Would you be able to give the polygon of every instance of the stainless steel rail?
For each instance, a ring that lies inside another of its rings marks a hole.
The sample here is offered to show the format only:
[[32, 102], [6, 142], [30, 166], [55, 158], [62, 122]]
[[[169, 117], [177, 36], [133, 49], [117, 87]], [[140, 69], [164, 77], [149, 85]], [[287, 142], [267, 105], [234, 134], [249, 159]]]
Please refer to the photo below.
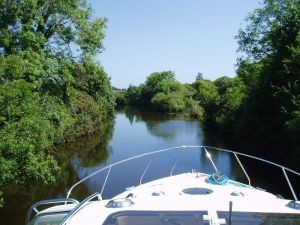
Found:
[[148, 163], [140, 179], [139, 185], [143, 184], [142, 183], [142, 180], [144, 177], [152, 161], [152, 158], [151, 158]]
[[286, 172], [284, 168], [282, 168], [282, 170], [286, 179], [290, 189], [292, 193], [295, 200], [296, 202], [298, 200], [295, 192], [294, 191], [289, 179]]
[[80, 209], [93, 199], [97, 197], [98, 197], [98, 200], [102, 200], [102, 198], [100, 194], [99, 193], [95, 193], [89, 196], [81, 202], [69, 213], [65, 216], [59, 224], [59, 225], [63, 225], [68, 223], [66, 222], [71, 219]]
[[60, 198], [58, 199], [53, 199], [45, 200], [35, 203], [29, 210], [26, 216], [25, 224], [28, 224], [31, 217], [32, 212], [35, 212], [37, 215], [40, 211], [38, 209], [38, 207], [46, 205], [55, 205], [62, 204], [60, 205], [67, 204], [74, 204], [78, 205], [80, 203], [76, 200], [71, 198]]
[[[220, 151], [225, 152], [231, 153], [235, 155], [239, 155], [253, 159], [267, 163], [276, 167], [281, 168], [285, 176], [287, 182], [289, 186], [290, 190], [292, 193], [295, 201], [298, 201], [298, 199], [296, 195], [293, 187], [289, 180], [288, 175], [287, 177], [286, 171], [288, 171], [298, 176], [300, 176], [300, 173], [279, 164], [254, 156], [246, 154], [233, 151], [225, 149], [212, 147], [208, 146], [204, 146], [212, 149]], [[243, 167], [241, 163], [239, 162], [242, 168], [245, 173], [246, 174], [247, 174], [245, 169], [243, 169]], [[250, 181], [250, 178], [246, 175], [249, 181]]]
[[103, 185], [101, 190], [100, 195], [102, 196], [104, 189], [106, 185], [107, 180], [108, 178], [112, 167], [111, 166], [107, 167], [109, 168], [107, 174]]
[[182, 150], [179, 155], [178, 156], [178, 157], [173, 166], [170, 173], [170, 176], [173, 176], [173, 171], [174, 171], [176, 166], [177, 166], [178, 163], [181, 158], [181, 156], [183, 152]]
[[236, 153], [233, 153], [236, 159], [243, 171], [248, 180], [248, 185], [251, 186], [251, 182], [250, 178], [247, 173], [244, 167], [238, 157]]
[[67, 197], [69, 197], [74, 188], [88, 179], [110, 168], [112, 168], [117, 165], [122, 164], [126, 162], [131, 161], [131, 160], [143, 157], [155, 154], [159, 154], [160, 153], [169, 151], [177, 149], [185, 148], [185, 146], [180, 146], [178, 147], [174, 147], [160, 150], [152, 152], [146, 153], [132, 157], [122, 160], [105, 167], [98, 170], [94, 172], [82, 179], [75, 183], [69, 190], [67, 194]]
[[210, 153], [207, 151], [205, 147], [203, 147], [203, 148], [206, 153], [207, 158], [209, 159], [215, 170], [217, 173], [218, 170], [214, 162], [211, 157]]
[[[206, 155], [214, 168], [217, 172], [217, 168], [211, 157], [211, 156], [207, 149], [211, 149], [222, 152], [226, 152], [234, 155], [237, 161], [244, 173], [248, 180], [249, 187], [251, 184], [250, 178], [247, 173], [243, 165], [237, 156], [242, 156], [264, 162], [273, 166], [281, 168], [284, 174], [290, 189], [293, 195], [294, 200], [298, 200], [292, 185], [285, 171], [287, 171], [296, 175], [300, 177], [300, 173], [283, 166], [267, 160], [254, 156], [225, 149], [212, 147], [210, 146], [204, 146], [185, 145], [181, 146], [163, 149], [157, 151], [146, 153], [125, 159], [100, 169], [92, 173], [86, 177], [82, 179], [73, 185], [69, 190], [67, 194], [67, 198], [70, 196], [74, 188], [88, 179], [103, 171], [108, 170], [105, 180], [101, 190], [101, 195], [105, 188], [106, 182], [110, 173], [111, 169], [116, 166], [132, 160], [165, 152], [181, 149], [185, 150], [198, 148], [200, 150], [204, 150], [206, 153]], [[142, 182], [142, 180], [148, 170], [150, 163], [151, 165], [152, 158], [148, 163], [143, 173], [140, 178], [140, 185]], [[179, 161], [181, 157], [179, 157], [174, 164], [170, 172], [170, 176], [172, 176], [173, 172]]]

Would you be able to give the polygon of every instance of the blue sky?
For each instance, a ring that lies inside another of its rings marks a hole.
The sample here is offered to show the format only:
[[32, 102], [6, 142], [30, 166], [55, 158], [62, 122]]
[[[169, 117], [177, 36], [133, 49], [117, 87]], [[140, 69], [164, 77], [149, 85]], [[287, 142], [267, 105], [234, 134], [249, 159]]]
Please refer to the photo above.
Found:
[[105, 50], [99, 56], [99, 61], [111, 78], [112, 85], [118, 88], [127, 88], [129, 84], [138, 85], [145, 82], [147, 76], [153, 72], [158, 72], [166, 70], [170, 70], [175, 72], [177, 80], [183, 83], [193, 83], [198, 72], [202, 73], [205, 79], [214, 80], [222, 76], [235, 77], [236, 51], [238, 46], [234, 37], [245, 22], [244, 20], [248, 13], [259, 7], [259, 0], [185, 0], [88, 0], [92, 5], [95, 17], [106, 17], [108, 21], [104, 42]]

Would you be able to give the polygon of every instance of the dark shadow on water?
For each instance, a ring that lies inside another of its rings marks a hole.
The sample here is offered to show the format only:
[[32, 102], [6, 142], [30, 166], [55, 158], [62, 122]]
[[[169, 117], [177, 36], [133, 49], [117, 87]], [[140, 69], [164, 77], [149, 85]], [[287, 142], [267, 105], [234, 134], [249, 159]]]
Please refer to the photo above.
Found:
[[[25, 217], [27, 212], [31, 205], [38, 201], [42, 200], [62, 197], [66, 197], [68, 188], [78, 181], [78, 175], [75, 169], [74, 171], [73, 159], [77, 158], [81, 158], [81, 164], [89, 166], [104, 164], [109, 157], [110, 153], [108, 146], [109, 140], [111, 139], [113, 132], [114, 120], [108, 120], [101, 128], [101, 132], [95, 133], [87, 137], [82, 137], [77, 139], [76, 142], [68, 143], [55, 147], [56, 158], [61, 169], [54, 183], [49, 184], [45, 184], [37, 182], [33, 182], [22, 184], [12, 184], [2, 188], [2, 189], [5, 194], [5, 201], [4, 208], [0, 208], [0, 212], [1, 224], [10, 225], [23, 225], [25, 222]], [[84, 185], [75, 191], [74, 196], [86, 196], [90, 192]]]

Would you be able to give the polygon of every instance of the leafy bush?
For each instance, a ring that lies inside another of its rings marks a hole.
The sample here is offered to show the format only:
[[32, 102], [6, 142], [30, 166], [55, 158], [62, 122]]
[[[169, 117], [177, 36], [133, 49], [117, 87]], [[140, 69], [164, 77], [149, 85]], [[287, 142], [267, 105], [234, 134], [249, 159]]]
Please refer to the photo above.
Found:
[[126, 104], [129, 105], [134, 106], [142, 104], [143, 100], [142, 96], [143, 88], [145, 87], [141, 86], [143, 85], [137, 86], [130, 85], [126, 91], [124, 95], [125, 101]]
[[101, 107], [102, 113], [106, 113], [109, 115], [113, 115], [114, 110], [115, 98], [109, 77], [100, 65], [89, 58], [85, 58], [79, 63], [74, 66], [73, 76], [75, 77], [75, 88], [80, 91], [84, 92], [93, 97], [93, 98]]
[[220, 96], [218, 90], [218, 89], [212, 82], [205, 80], [199, 80], [194, 83], [193, 82], [193, 86], [196, 92], [195, 91], [194, 99], [198, 101], [201, 106], [204, 110], [204, 117], [203, 121], [205, 126], [208, 127], [212, 127], [215, 125], [216, 117], [216, 113], [217, 113], [220, 102]]
[[102, 120], [103, 115], [101, 110], [101, 106], [91, 96], [84, 92], [74, 90], [73, 96], [70, 100], [69, 112], [71, 117], [73, 117], [74, 122], [72, 126], [67, 130], [67, 140], [70, 141], [76, 137], [81, 136], [88, 135], [97, 131], [99, 131]]
[[58, 167], [55, 160], [44, 151], [50, 148], [55, 143], [63, 139], [66, 130], [72, 123], [72, 118], [68, 115], [67, 110], [60, 100], [55, 97], [47, 96], [40, 97], [38, 93], [33, 91], [34, 85], [23, 80], [18, 80], [5, 85], [1, 85], [0, 92], [0, 99], [2, 122], [0, 132], [0, 180], [1, 184], [14, 180], [17, 182], [23, 182], [27, 179], [31, 179], [40, 180], [46, 182], [54, 181], [54, 176], [58, 169]]
[[158, 93], [151, 99], [151, 102], [154, 108], [160, 111], [164, 112], [175, 113], [179, 113], [184, 111], [185, 107], [185, 102], [183, 97], [178, 93], [170, 93], [166, 94], [162, 92]]
[[116, 106], [121, 107], [125, 105], [125, 91], [119, 90], [115, 90], [115, 96], [116, 102]]

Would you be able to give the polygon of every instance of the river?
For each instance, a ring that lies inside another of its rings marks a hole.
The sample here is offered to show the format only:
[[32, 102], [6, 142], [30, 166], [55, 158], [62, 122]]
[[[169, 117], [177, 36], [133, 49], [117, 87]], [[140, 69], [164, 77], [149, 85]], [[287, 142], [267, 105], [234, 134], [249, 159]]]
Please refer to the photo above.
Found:
[[[101, 134], [96, 134], [87, 138], [80, 139], [74, 143], [59, 147], [57, 158], [58, 158], [62, 169], [56, 183], [47, 185], [38, 183], [24, 184], [23, 185], [17, 184], [7, 187], [5, 199], [5, 207], [0, 210], [1, 225], [13, 225], [24, 224], [25, 216], [27, 211], [32, 204], [40, 200], [51, 198], [65, 197], [68, 190], [72, 185], [80, 179], [105, 166], [126, 158], [156, 150], [184, 145], [209, 145], [219, 147], [229, 148], [231, 146], [222, 142], [220, 138], [209, 135], [204, 132], [199, 122], [190, 120], [178, 119], [168, 116], [155, 113], [143, 112], [128, 109], [116, 112], [115, 119], [103, 125]], [[134, 175], [141, 175], [148, 161], [139, 161], [130, 167], [116, 169], [112, 170], [107, 184], [110, 188], [105, 189], [103, 193], [104, 198], [112, 196], [123, 190], [121, 187], [124, 183], [129, 185], [138, 181]], [[192, 151], [181, 156], [175, 172], [190, 171], [194, 169], [209, 173], [213, 172], [213, 168], [204, 155], [204, 154], [198, 151]], [[232, 156], [226, 153], [213, 152], [212, 155], [220, 171], [232, 179], [236, 179], [243, 182], [248, 182]], [[166, 154], [151, 164], [150, 172], [144, 178], [144, 182], [155, 178], [157, 174], [162, 172], [162, 168], [171, 168], [175, 161], [177, 160], [178, 154]], [[72, 197], [82, 200], [86, 195], [100, 190], [106, 174], [88, 180], [73, 192]], [[262, 169], [265, 173], [257, 172], [257, 167], [251, 169], [251, 162], [243, 161], [253, 174], [258, 177], [257, 185], [264, 185], [260, 182], [270, 173], [274, 173], [268, 170]], [[271, 185], [261, 186], [277, 193], [286, 194], [286, 196], [291, 197], [286, 188], [281, 185], [282, 181], [275, 182]], [[131, 173], [127, 173], [130, 169], [137, 172]]]

